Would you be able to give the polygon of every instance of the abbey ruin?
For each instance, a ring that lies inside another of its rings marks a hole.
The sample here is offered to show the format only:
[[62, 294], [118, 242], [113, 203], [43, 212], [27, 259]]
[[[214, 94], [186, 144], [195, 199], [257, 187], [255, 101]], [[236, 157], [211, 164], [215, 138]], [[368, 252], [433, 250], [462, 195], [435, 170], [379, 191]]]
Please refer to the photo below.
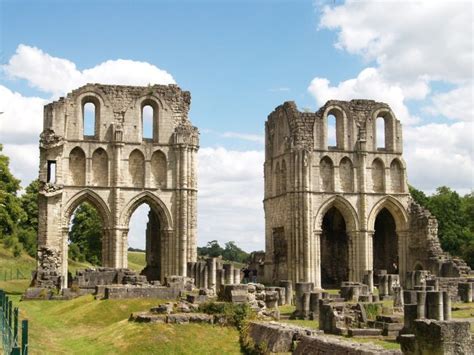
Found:
[[[403, 285], [407, 271], [428, 270], [435, 276], [455, 277], [467, 274], [470, 270], [462, 260], [451, 257], [442, 251], [438, 240], [436, 219], [412, 200], [408, 190], [406, 167], [403, 157], [402, 126], [388, 105], [369, 100], [336, 101], [331, 99], [315, 113], [298, 111], [294, 102], [285, 102], [269, 115], [265, 127], [265, 190], [264, 195], [266, 252], [264, 281], [270, 283], [282, 280], [313, 283], [316, 288], [338, 288], [343, 281], [362, 282], [367, 274], [383, 270], [389, 274], [399, 274]], [[328, 119], [331, 115], [335, 123], [333, 132], [328, 132]], [[330, 136], [335, 138], [334, 146], [328, 143]], [[377, 120], [382, 129], [377, 133]]]
[[[102, 247], [102, 266], [120, 269], [127, 267], [128, 234], [130, 217], [137, 207], [146, 202], [151, 207], [146, 235], [146, 267], [143, 272], [149, 280], [164, 280], [165, 275], [186, 275], [188, 261], [196, 261], [197, 239], [196, 217], [197, 181], [196, 158], [200, 134], [187, 118], [191, 100], [190, 93], [172, 85], [166, 86], [158, 85], [142, 87], [88, 84], [70, 93], [63, 98], [44, 107], [44, 128], [40, 141], [40, 167], [39, 178], [42, 185], [39, 204], [38, 267], [36, 278], [38, 286], [54, 286], [64, 288], [68, 286], [68, 238], [70, 219], [75, 209], [83, 202], [87, 202], [97, 209], [103, 222]], [[92, 132], [85, 132], [86, 105], [92, 105]], [[146, 138], [144, 117], [145, 108], [151, 111], [149, 134]]]

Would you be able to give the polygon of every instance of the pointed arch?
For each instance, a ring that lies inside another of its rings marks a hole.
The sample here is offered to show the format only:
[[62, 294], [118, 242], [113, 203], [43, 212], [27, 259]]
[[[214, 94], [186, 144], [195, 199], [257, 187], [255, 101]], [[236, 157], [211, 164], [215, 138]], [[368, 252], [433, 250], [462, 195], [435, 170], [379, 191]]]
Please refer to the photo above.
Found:
[[144, 180], [145, 160], [144, 155], [139, 149], [135, 149], [130, 153], [128, 161], [128, 168], [129, 172], [130, 182], [132, 186], [140, 188], [144, 187]]
[[332, 159], [327, 156], [325, 156], [321, 159], [320, 164], [320, 174], [321, 190], [329, 192], [334, 190], [334, 182], [333, 184], [334, 176], [334, 165]]
[[390, 165], [390, 173], [391, 187], [393, 192], [404, 192], [404, 185], [405, 187], [404, 178], [404, 171], [403, 166], [398, 158], [394, 158], [396, 159], [393, 159]]
[[73, 195], [65, 205], [65, 206], [62, 218], [62, 224], [63, 228], [68, 228], [69, 224], [70, 218], [78, 206], [85, 202], [91, 204], [99, 213], [102, 219], [104, 228], [109, 228], [112, 224], [112, 220], [111, 213], [108, 207], [106, 202], [96, 193], [90, 189], [84, 189]]
[[92, 156], [92, 185], [97, 186], [108, 186], [108, 155], [106, 151], [102, 148], [97, 148], [94, 152]]
[[152, 193], [148, 191], [144, 191], [139, 194], [130, 200], [125, 206], [122, 210], [120, 214], [120, 224], [126, 228], [128, 228], [129, 222], [131, 217], [133, 213], [138, 207], [144, 203], [147, 203], [150, 207], [158, 216], [160, 220], [160, 225], [162, 230], [173, 230], [173, 223], [170, 211], [168, 209], [163, 201], [159, 197]]
[[[395, 144], [394, 137], [395, 139], [395, 121], [393, 112], [388, 108], [382, 108], [375, 111], [373, 115], [373, 138], [374, 136], [373, 146], [374, 150], [382, 149], [388, 151], [393, 151]], [[383, 121], [383, 129], [378, 132], [377, 127], [377, 122], [380, 122]], [[382, 140], [380, 135], [383, 135], [383, 147], [382, 144]]]
[[405, 231], [408, 226], [408, 216], [407, 212], [405, 208], [398, 200], [391, 196], [386, 196], [377, 202], [369, 213], [368, 222], [367, 226], [369, 230], [374, 230], [375, 226], [375, 221], [377, 216], [382, 209], [386, 208], [391, 214], [395, 221], [396, 229], [398, 231]]
[[325, 201], [320, 207], [316, 214], [314, 225], [314, 230], [320, 231], [321, 229], [323, 218], [327, 211], [333, 207], [335, 207], [342, 215], [345, 221], [347, 228], [347, 232], [358, 230], [358, 217], [357, 213], [355, 209], [349, 201], [340, 195], [336, 195]]
[[328, 122], [329, 116], [334, 116], [334, 127], [331, 128], [335, 137], [335, 148], [340, 149], [345, 149], [347, 138], [347, 116], [345, 110], [341, 107], [337, 105], [331, 105], [327, 107], [323, 114], [323, 119], [326, 133], [324, 138], [324, 149], [327, 149], [329, 146], [329, 127]]
[[84, 186], [86, 182], [85, 180], [86, 174], [86, 157], [84, 152], [81, 148], [77, 146], [70, 151], [69, 158], [69, 169], [71, 180], [72, 185], [80, 186]]
[[379, 158], [375, 158], [372, 163], [371, 167], [372, 187], [372, 191], [375, 192], [380, 193], [384, 192], [385, 186], [385, 167], [383, 161]]
[[348, 157], [343, 157], [340, 162], [339, 165], [339, 172], [341, 187], [344, 192], [353, 192], [354, 188], [353, 187], [353, 165], [351, 161]]
[[151, 163], [151, 169], [155, 186], [158, 188], [166, 188], [167, 184], [167, 161], [166, 156], [161, 150], [157, 150], [152, 154]]

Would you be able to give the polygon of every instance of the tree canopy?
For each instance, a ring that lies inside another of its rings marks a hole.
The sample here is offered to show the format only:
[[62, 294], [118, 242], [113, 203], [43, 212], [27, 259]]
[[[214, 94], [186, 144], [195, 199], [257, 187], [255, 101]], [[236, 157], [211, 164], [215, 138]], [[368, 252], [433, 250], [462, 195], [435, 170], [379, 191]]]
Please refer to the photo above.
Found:
[[198, 255], [203, 256], [213, 257], [217, 257], [222, 256], [223, 260], [232, 261], [243, 263], [247, 262], [249, 258], [249, 254], [237, 246], [234, 241], [230, 241], [225, 244], [225, 248], [222, 248], [216, 240], [214, 240], [207, 243], [206, 247], [198, 247]]

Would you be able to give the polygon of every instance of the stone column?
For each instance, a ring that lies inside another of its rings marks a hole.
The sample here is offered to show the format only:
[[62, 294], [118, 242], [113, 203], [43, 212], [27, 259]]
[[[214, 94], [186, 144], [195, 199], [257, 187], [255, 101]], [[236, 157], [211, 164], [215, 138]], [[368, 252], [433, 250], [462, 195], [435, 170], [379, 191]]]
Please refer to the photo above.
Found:
[[315, 230], [313, 234], [313, 247], [314, 269], [314, 279], [313, 277], [315, 288], [321, 289], [321, 247], [320, 243], [322, 230]]
[[449, 293], [446, 291], [443, 292], [443, 317], [444, 321], [450, 321], [451, 319], [451, 301]]
[[398, 238], [398, 251], [399, 261], [398, 270], [400, 277], [400, 283], [402, 286], [409, 287], [406, 283], [406, 274], [408, 270], [407, 266], [408, 244], [408, 231], [399, 230], [401, 231], [396, 231]]
[[225, 284], [232, 284], [234, 283], [233, 276], [233, 264], [224, 264], [223, 267], [225, 275]]
[[305, 317], [305, 307], [304, 309], [305, 304], [304, 301], [305, 293], [308, 294], [308, 303], [307, 301], [308, 309], [307, 309], [309, 312], [309, 295], [311, 291], [312, 291], [314, 287], [314, 283], [301, 282], [297, 282], [295, 286], [296, 294], [295, 299], [296, 307], [296, 311], [297, 316], [301, 317]]
[[207, 264], [209, 277], [208, 278], [208, 288], [213, 290], [216, 291], [216, 258], [211, 257], [213, 258], [208, 258], [206, 261]]
[[285, 288], [285, 295], [286, 299], [285, 303], [289, 305], [291, 305], [293, 302], [293, 292], [292, 281], [290, 280], [281, 280], [278, 285], [284, 288]]
[[432, 319], [440, 320], [444, 320], [443, 314], [444, 310], [443, 303], [443, 293], [439, 291], [428, 291], [426, 293], [427, 309], [428, 313], [427, 318]]
[[418, 291], [417, 294], [417, 319], [421, 319], [425, 318], [426, 312], [426, 292], [424, 291]]
[[240, 284], [240, 269], [236, 268], [234, 268], [233, 273], [233, 283], [236, 284]]

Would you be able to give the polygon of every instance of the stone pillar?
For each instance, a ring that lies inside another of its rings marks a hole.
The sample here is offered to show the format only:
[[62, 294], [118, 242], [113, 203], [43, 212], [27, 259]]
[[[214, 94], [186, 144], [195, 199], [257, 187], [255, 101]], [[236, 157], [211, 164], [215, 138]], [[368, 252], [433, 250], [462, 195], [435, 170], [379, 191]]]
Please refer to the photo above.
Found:
[[450, 321], [451, 319], [451, 300], [448, 292], [446, 291], [443, 292], [443, 317], [445, 321]]
[[389, 295], [389, 282], [388, 275], [383, 275], [379, 276], [379, 287], [378, 285], [379, 290], [379, 294], [381, 297]]
[[426, 312], [426, 292], [424, 291], [418, 291], [417, 294], [417, 319], [421, 319], [425, 318]]
[[223, 269], [217, 269], [216, 272], [216, 291], [218, 292], [225, 283], [225, 270]]
[[293, 294], [292, 281], [290, 280], [282, 280], [279, 282], [279, 286], [283, 287], [285, 290], [285, 295], [286, 299], [285, 303], [289, 305], [291, 305], [293, 302]]
[[225, 274], [225, 284], [233, 284], [234, 282], [233, 268], [233, 264], [224, 264], [223, 267]]
[[373, 293], [374, 287], [374, 275], [373, 270], [368, 270], [366, 271], [367, 275], [368, 287], [370, 293]]
[[202, 288], [206, 288], [208, 287], [209, 279], [208, 267], [206, 263], [204, 261], [202, 264]]
[[404, 307], [404, 324], [403, 333], [412, 333], [413, 326], [413, 322], [418, 318], [418, 308], [417, 304], [405, 304]]
[[311, 319], [315, 320], [318, 319], [319, 311], [319, 300], [322, 299], [321, 294], [320, 292], [311, 292], [310, 295], [310, 306], [309, 308]]
[[206, 261], [207, 264], [209, 277], [208, 278], [208, 288], [213, 290], [216, 291], [216, 258], [208, 258]]
[[302, 282], [300, 283], [296, 283], [295, 287], [296, 293], [295, 299], [296, 307], [296, 315], [299, 317], [303, 317], [307, 316], [307, 312], [305, 316], [305, 310], [304, 306], [305, 306], [304, 300], [305, 298], [305, 294], [308, 294], [308, 298], [307, 305], [308, 309], [307, 310], [309, 313], [309, 295], [311, 291], [312, 291], [314, 287], [313, 283], [306, 283]]
[[458, 283], [458, 294], [460, 297], [461, 301], [465, 303], [469, 303], [473, 301], [473, 283], [471, 282], [462, 282]]
[[[314, 268], [313, 272], [314, 276], [313, 278], [315, 287], [319, 289], [321, 288], [321, 245], [320, 243], [322, 230], [315, 230], [313, 234], [313, 262]], [[290, 304], [292, 303], [287, 303]]]
[[426, 291], [427, 311], [427, 318], [432, 319], [439, 320], [443, 320], [443, 314], [444, 310], [443, 303], [443, 293], [438, 291], [428, 291], [427, 293]]
[[240, 269], [236, 268], [233, 271], [233, 283], [236, 284], [240, 284], [241, 280], [240, 282]]

